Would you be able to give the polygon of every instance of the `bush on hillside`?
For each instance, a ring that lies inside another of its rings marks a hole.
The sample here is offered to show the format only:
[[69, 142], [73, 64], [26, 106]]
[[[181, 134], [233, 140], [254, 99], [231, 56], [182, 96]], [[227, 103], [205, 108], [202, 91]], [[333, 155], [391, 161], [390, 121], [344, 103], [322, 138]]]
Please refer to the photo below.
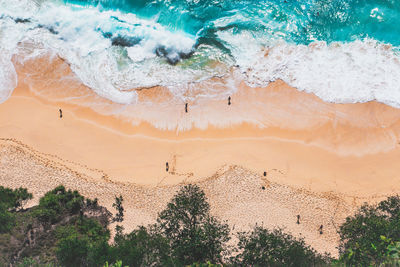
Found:
[[40, 200], [38, 208], [36, 211], [36, 215], [40, 221], [49, 223], [53, 224], [59, 221], [66, 215], [71, 215], [78, 214], [82, 210], [84, 203], [84, 197], [80, 195], [77, 191], [66, 190], [64, 186], [58, 186], [53, 190], [46, 193]]
[[353, 265], [361, 265], [365, 266], [372, 265], [379, 265], [386, 260], [388, 247], [390, 245], [400, 241], [400, 196], [392, 196], [376, 205], [363, 204], [354, 216], [347, 217], [345, 223], [341, 226], [339, 231], [340, 237], [340, 242], [339, 251], [341, 256], [340, 261], [346, 264]]
[[232, 259], [235, 265], [246, 266], [325, 266], [329, 261], [329, 257], [320, 255], [313, 249], [305, 243], [303, 239], [297, 239], [291, 235], [283, 232], [281, 229], [276, 229], [272, 231], [261, 227], [256, 227], [251, 231], [238, 233], [239, 242], [238, 245], [239, 252], [237, 256]]

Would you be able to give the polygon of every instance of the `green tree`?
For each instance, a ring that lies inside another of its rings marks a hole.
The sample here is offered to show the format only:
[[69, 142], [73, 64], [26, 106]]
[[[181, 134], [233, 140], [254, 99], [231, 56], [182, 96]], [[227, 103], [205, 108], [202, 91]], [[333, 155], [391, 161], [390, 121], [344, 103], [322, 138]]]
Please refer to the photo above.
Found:
[[231, 260], [235, 265], [246, 266], [325, 266], [328, 260], [328, 256], [322, 256], [309, 246], [306, 245], [303, 239], [295, 239], [292, 235], [285, 233], [280, 229], [276, 229], [271, 231], [261, 227], [256, 227], [251, 231], [238, 233], [239, 240], [238, 244], [239, 254]]
[[10, 212], [8, 210], [7, 205], [3, 204], [5, 203], [0, 203], [0, 233], [4, 233], [10, 231], [14, 223], [14, 215]]
[[43, 222], [45, 222], [53, 224], [57, 222], [67, 215], [75, 215], [81, 212], [84, 205], [84, 197], [80, 195], [77, 191], [66, 190], [63, 185], [57, 187], [53, 190], [48, 192], [40, 199], [38, 208], [35, 212], [36, 216]]
[[115, 216], [114, 221], [117, 222], [122, 222], [124, 218], [124, 209], [122, 205], [123, 201], [123, 198], [121, 194], [119, 197], [115, 197], [115, 201], [112, 206], [116, 209], [117, 213]]
[[158, 217], [157, 222], [162, 235], [169, 241], [171, 248], [173, 257], [177, 264], [188, 265], [198, 262], [200, 263], [209, 261], [214, 263], [221, 262], [222, 258], [222, 253], [226, 247], [226, 243], [229, 239], [229, 230], [228, 225], [221, 223], [209, 214], [210, 207], [206, 199], [205, 194], [198, 186], [189, 184], [183, 187], [179, 191], [168, 204], [166, 209], [161, 212]]
[[171, 265], [170, 250], [168, 241], [158, 233], [156, 228], [153, 225], [148, 228], [142, 226], [126, 235], [121, 235], [115, 239], [115, 244], [112, 248], [111, 253], [113, 257], [111, 260], [121, 260], [125, 265], [132, 266], [166, 266]]
[[87, 258], [89, 247], [89, 242], [87, 238], [76, 235], [70, 235], [61, 239], [57, 247], [57, 257], [60, 263], [64, 266], [87, 266]]
[[32, 194], [28, 193], [27, 189], [22, 187], [15, 189], [6, 188], [0, 185], [0, 233], [4, 233], [10, 231], [13, 225], [15, 220], [15, 216], [9, 211], [15, 211], [23, 206], [27, 200], [32, 199]]
[[339, 230], [340, 240], [339, 253], [340, 251], [340, 261], [346, 264], [367, 266], [370, 265], [379, 265], [385, 261], [388, 244], [388, 240], [393, 243], [400, 241], [400, 196], [392, 196], [376, 205], [363, 204], [354, 216], [347, 217], [345, 223], [341, 225]]
[[110, 236], [109, 231], [95, 220], [83, 217], [79, 217], [74, 221], [67, 225], [57, 227], [56, 231], [58, 240], [56, 252], [59, 263], [64, 266], [99, 266], [107, 260], [110, 248], [107, 242]]
[[22, 187], [15, 189], [6, 188], [2, 186], [0, 186], [0, 203], [2, 203], [9, 209], [18, 210], [16, 209], [22, 208], [25, 203], [29, 200], [32, 199], [32, 194], [28, 192], [27, 188], [22, 188]]

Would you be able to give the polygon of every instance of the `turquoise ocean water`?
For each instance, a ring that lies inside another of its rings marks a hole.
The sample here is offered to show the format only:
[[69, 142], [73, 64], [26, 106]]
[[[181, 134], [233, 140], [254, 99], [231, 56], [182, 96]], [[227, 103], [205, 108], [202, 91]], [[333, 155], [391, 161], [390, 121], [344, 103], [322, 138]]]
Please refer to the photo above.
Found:
[[400, 2], [395, 0], [245, 0], [158, 0], [152, 1], [132, 0], [92, 1], [73, 1], [69, 0], [64, 3], [76, 4], [84, 7], [95, 6], [110, 10], [119, 10], [123, 12], [136, 14], [142, 18], [154, 20], [172, 31], [182, 31], [198, 38], [199, 43], [206, 43], [223, 46], [214, 33], [231, 29], [238, 33], [242, 31], [249, 31], [255, 36], [261, 36], [270, 40], [281, 39], [298, 44], [308, 44], [316, 40], [331, 42], [337, 41], [350, 42], [358, 39], [371, 38], [395, 45], [400, 45]]
[[377, 100], [400, 108], [400, 58], [398, 48], [400, 44], [400, 2], [395, 0], [195, 0], [114, 0], [92, 1], [68, 0], [63, 1], [15, 0], [10, 1], [0, 0], [0, 47], [2, 54], [0, 58], [0, 99], [5, 100], [15, 85], [16, 75], [10, 60], [13, 54], [20, 52], [18, 44], [29, 41], [37, 44], [37, 48], [30, 52], [32, 56], [50, 52], [64, 58], [78, 77], [99, 95], [120, 103], [133, 103], [137, 100], [132, 88], [160, 85], [168, 87], [172, 93], [181, 94], [187, 84], [202, 81], [216, 76], [225, 77], [233, 67], [240, 72], [244, 81], [252, 86], [266, 86], [269, 82], [280, 79], [299, 89], [314, 93], [326, 101], [339, 102], [361, 102]]

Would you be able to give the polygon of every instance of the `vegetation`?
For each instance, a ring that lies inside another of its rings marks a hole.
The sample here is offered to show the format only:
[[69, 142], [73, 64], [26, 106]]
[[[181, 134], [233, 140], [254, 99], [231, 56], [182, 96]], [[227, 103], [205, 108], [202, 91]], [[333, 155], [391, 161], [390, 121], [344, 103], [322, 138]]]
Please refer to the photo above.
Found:
[[16, 210], [23, 207], [23, 206], [28, 200], [32, 199], [32, 194], [28, 192], [26, 188], [21, 187], [13, 190], [9, 188], [6, 188], [2, 186], [0, 186], [0, 203], [2, 203], [8, 209]]
[[360, 265], [365, 266], [374, 265], [378, 266], [384, 263], [391, 257], [396, 255], [395, 249], [400, 239], [400, 196], [392, 196], [376, 205], [363, 204], [355, 215], [347, 218], [345, 222], [340, 228], [340, 245], [339, 249], [341, 256], [340, 260], [345, 263], [351, 265]]
[[58, 186], [53, 190], [45, 194], [40, 200], [38, 208], [35, 213], [39, 220], [45, 223], [53, 224], [60, 221], [67, 215], [73, 215], [77, 214], [82, 211], [84, 204], [84, 197], [80, 195], [77, 191], [66, 190], [64, 186]]
[[115, 216], [115, 218], [113, 220], [116, 222], [122, 222], [124, 218], [124, 209], [122, 205], [123, 201], [123, 198], [121, 194], [119, 197], [115, 197], [115, 201], [112, 206], [116, 209], [117, 213]]
[[325, 265], [329, 261], [329, 257], [320, 255], [313, 249], [305, 244], [304, 239], [295, 239], [292, 235], [285, 233], [280, 229], [277, 229], [270, 231], [261, 227], [256, 227], [251, 232], [242, 232], [238, 234], [239, 239], [238, 248], [241, 252], [234, 258], [234, 262], [238, 265], [251, 266], [316, 266]]
[[10, 214], [13, 222], [0, 235], [0, 266], [6, 266], [10, 264], [17, 266], [100, 266], [107, 260], [101, 257], [101, 250], [111, 237], [107, 228], [109, 219], [111, 215], [106, 209], [97, 205], [97, 200], [86, 199], [76, 191], [66, 190], [62, 185], [47, 193], [40, 200], [38, 206], [26, 210], [20, 209], [26, 200], [33, 197], [24, 189], [18, 189], [14, 190], [1, 188], [0, 206], [7, 209], [0, 209], [0, 218], [7, 218]]
[[197, 185], [188, 185], [183, 187], [167, 206], [167, 208], [159, 214], [158, 221], [158, 226], [162, 234], [169, 242], [175, 262], [181, 265], [189, 265], [195, 262], [203, 262], [210, 261], [214, 263], [219, 263], [222, 259], [222, 252], [224, 251], [226, 242], [229, 240], [229, 228], [227, 224], [222, 224], [208, 213], [210, 208], [203, 191]]
[[256, 226], [252, 231], [236, 233], [238, 240], [236, 246], [227, 246], [231, 234], [227, 225], [210, 215], [210, 207], [203, 191], [196, 185], [188, 185], [182, 187], [161, 212], [153, 225], [139, 227], [129, 233], [124, 233], [122, 226], [117, 225], [114, 240], [110, 242], [110, 233], [108, 229], [110, 222], [122, 222], [124, 217], [123, 196], [116, 197], [113, 207], [117, 210], [114, 217], [103, 207], [99, 206], [97, 200], [86, 199], [76, 191], [67, 190], [63, 186], [59, 186], [45, 194], [40, 200], [38, 205], [29, 209], [23, 209], [24, 203], [33, 197], [25, 188], [13, 189], [0, 187], [0, 266], [12, 265], [17, 266], [94, 266], [115, 267], [138, 266], [180, 266], [203, 267], [232, 266], [324, 266], [328, 265], [349, 266], [400, 266], [400, 196], [390, 197], [376, 205], [362, 205], [355, 215], [348, 217], [339, 230], [340, 240], [340, 258], [332, 262], [328, 255], [321, 255], [305, 243], [303, 239], [298, 239], [280, 229], [271, 230]]
[[27, 189], [23, 188], [14, 189], [14, 190], [0, 186], [0, 233], [4, 233], [10, 231], [15, 221], [14, 215], [10, 212], [22, 208], [25, 203], [32, 198], [32, 194], [28, 193]]

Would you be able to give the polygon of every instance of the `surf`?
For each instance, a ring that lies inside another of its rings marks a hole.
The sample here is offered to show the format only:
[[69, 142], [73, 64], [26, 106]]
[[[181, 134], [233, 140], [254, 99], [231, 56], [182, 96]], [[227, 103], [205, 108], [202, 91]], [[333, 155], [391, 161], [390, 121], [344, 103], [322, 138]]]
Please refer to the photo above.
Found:
[[[28, 57], [52, 53], [66, 61], [80, 80], [100, 96], [117, 103], [133, 104], [138, 101], [135, 89], [158, 86], [166, 87], [177, 97], [185, 101], [185, 91], [190, 85], [217, 77], [226, 77], [235, 69], [239, 70], [243, 79], [248, 85], [266, 87], [271, 81], [282, 80], [297, 89], [313, 93], [328, 102], [349, 103], [375, 100], [400, 108], [400, 90], [397, 86], [400, 75], [399, 60], [400, 30], [393, 22], [400, 17], [400, 8], [392, 1], [370, 1], [354, 0], [345, 2], [336, 0], [313, 1], [309, 0], [297, 1], [252, 1], [182, 1], [48, 1], [34, 2], [30, 0], [19, 1], [14, 4], [3, 0], [0, 3], [0, 48], [3, 53], [0, 63], [1, 101], [5, 101], [17, 83], [11, 60], [13, 55], [23, 53]], [[224, 97], [230, 92], [210, 93], [210, 97]], [[27, 42], [35, 44], [28, 48], [21, 45]]]

